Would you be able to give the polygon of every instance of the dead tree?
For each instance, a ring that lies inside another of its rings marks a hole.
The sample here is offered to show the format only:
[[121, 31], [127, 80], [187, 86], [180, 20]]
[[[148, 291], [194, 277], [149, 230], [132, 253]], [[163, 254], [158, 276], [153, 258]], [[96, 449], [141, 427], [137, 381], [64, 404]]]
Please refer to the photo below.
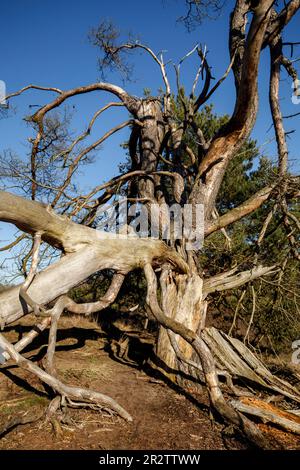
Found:
[[[187, 250], [188, 238], [163, 240], [122, 233], [116, 235], [93, 228], [99, 208], [123, 188], [131, 203], [141, 203], [158, 208], [156, 215], [161, 227], [169, 223], [165, 211], [167, 196], [182, 205], [190, 204], [195, 211], [198, 203], [204, 206], [204, 237], [225, 228], [257, 210], [267, 201], [283, 213], [283, 222], [287, 230], [292, 254], [299, 259], [295, 230], [299, 230], [299, 222], [289, 211], [289, 199], [299, 196], [299, 177], [288, 174], [286, 139], [280, 110], [278, 94], [281, 68], [285, 68], [292, 79], [296, 80], [296, 70], [283, 52], [282, 31], [300, 8], [300, 0], [290, 0], [278, 12], [272, 0], [255, 1], [237, 0], [231, 15], [229, 33], [230, 63], [223, 76], [214, 84], [205, 52], [198, 45], [192, 52], [199, 55], [199, 66], [189, 100], [181, 99], [185, 114], [179, 123], [172, 111], [172, 93], [163, 56], [158, 56], [148, 47], [138, 42], [116, 45], [110, 41], [102, 42], [107, 62], [118, 65], [123, 51], [140, 49], [151, 56], [160, 71], [165, 89], [162, 97], [140, 98], [132, 96], [119, 86], [102, 82], [67, 90], [30, 85], [8, 96], [8, 100], [28, 90], [37, 89], [56, 94], [56, 98], [38, 109], [29, 119], [37, 131], [32, 143], [30, 167], [31, 200], [4, 191], [0, 192], [0, 220], [11, 223], [33, 238], [30, 270], [24, 283], [1, 293], [0, 321], [2, 329], [31, 311], [39, 320], [39, 327], [13, 346], [1, 333], [0, 344], [2, 359], [10, 358], [51, 386], [64, 401], [73, 404], [78, 401], [102, 408], [110, 408], [128, 420], [132, 418], [114, 400], [97, 392], [68, 386], [56, 378], [54, 363], [57, 327], [63, 311], [87, 315], [108, 307], [116, 298], [126, 275], [136, 268], [142, 268], [147, 282], [147, 306], [161, 327], [156, 350], [157, 355], [176, 379], [176, 371], [183, 370], [205, 382], [212, 408], [227, 422], [246, 435], [251, 441], [264, 448], [273, 447], [268, 439], [246, 415], [266, 416], [286, 429], [299, 432], [294, 416], [286, 413], [283, 419], [276, 418], [276, 407], [263, 413], [255, 399], [247, 407], [242, 401], [225, 399], [218, 377], [224, 375], [234, 395], [241, 395], [232, 384], [232, 377], [240, 377], [299, 402], [300, 392], [287, 383], [273, 376], [245, 345], [212, 328], [206, 328], [205, 317], [209, 296], [214, 292], [232, 289], [273, 273], [281, 267], [277, 265], [263, 266], [256, 259], [248, 270], [239, 272], [237, 268], [206, 278], [198, 261], [198, 248]], [[278, 146], [278, 176], [274, 183], [262, 189], [240, 205], [220, 216], [215, 212], [215, 204], [226, 169], [250, 134], [256, 118], [258, 107], [258, 70], [261, 51], [268, 47], [271, 55], [270, 88], [270, 102]], [[45, 123], [48, 115], [75, 96], [106, 91], [116, 99], [99, 110], [92, 118], [86, 131], [80, 135], [66, 148], [49, 158], [49, 165], [59, 159], [67, 170], [63, 182], [56, 187], [50, 187], [53, 197], [48, 207], [36, 201], [38, 189], [44, 185], [37, 178], [36, 165], [46, 140]], [[129, 151], [132, 169], [96, 187], [89, 193], [74, 195], [70, 189], [74, 174], [84, 158], [113, 134], [126, 126], [130, 127]], [[196, 114], [222, 83], [231, 70], [235, 74], [236, 100], [233, 115], [210, 141], [206, 141], [195, 119]], [[107, 269], [113, 270], [115, 274], [105, 295], [94, 303], [76, 304], [68, 295], [69, 290], [95, 273]], [[86, 147], [81, 145], [91, 133], [96, 119], [110, 107], [124, 106], [131, 117]], [[46, 367], [44, 371], [19, 353], [39, 332], [50, 325]], [[41, 242], [61, 251], [63, 256], [44, 270], [37, 272]], [[197, 135], [197, 153], [185, 144], [185, 135], [191, 128]], [[202, 91], [196, 95], [197, 84], [201, 75], [205, 77]], [[178, 93], [180, 98], [180, 76], [177, 68]], [[168, 169], [160, 170], [162, 160]], [[264, 225], [260, 238], [261, 242], [265, 232]]]

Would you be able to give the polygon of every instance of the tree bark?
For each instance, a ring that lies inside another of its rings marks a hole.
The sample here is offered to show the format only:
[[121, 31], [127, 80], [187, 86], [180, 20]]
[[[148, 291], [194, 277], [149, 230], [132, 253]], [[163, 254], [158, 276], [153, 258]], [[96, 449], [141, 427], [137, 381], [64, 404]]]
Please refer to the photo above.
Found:
[[[164, 261], [169, 261], [177, 269], [182, 272], [187, 272], [188, 267], [184, 260], [172, 249], [160, 240], [133, 237], [129, 235], [117, 235], [99, 231], [73, 222], [65, 217], [61, 217], [38, 202], [32, 201], [1, 191], [0, 196], [0, 220], [13, 223], [19, 228], [29, 233], [41, 233], [41, 238], [55, 247], [60, 247], [66, 254], [60, 260], [38, 274], [27, 291], [29, 295], [36, 303], [45, 305], [59, 296], [67, 292], [95, 272], [105, 269], [112, 269], [117, 272], [125, 274], [136, 268], [143, 267], [147, 262], [157, 266]], [[20, 300], [20, 285], [1, 293], [0, 324], [3, 327], [31, 311], [30, 307]]]
[[[203, 300], [203, 281], [197, 273], [185, 275], [175, 275], [170, 267], [165, 267], [160, 278], [161, 296], [161, 303], [164, 314], [171, 319], [179, 323], [183, 324], [192, 331], [197, 332], [201, 323], [202, 316], [205, 309], [205, 303]], [[179, 360], [165, 328], [161, 328], [158, 339], [156, 352], [158, 357], [162, 363], [161, 367], [161, 371], [173, 381], [180, 383], [184, 383], [177, 371], [180, 371], [191, 376], [195, 375], [195, 371]], [[176, 342], [179, 349], [186, 360], [191, 360], [194, 354], [193, 348], [187, 342], [177, 335], [171, 332], [171, 334]]]

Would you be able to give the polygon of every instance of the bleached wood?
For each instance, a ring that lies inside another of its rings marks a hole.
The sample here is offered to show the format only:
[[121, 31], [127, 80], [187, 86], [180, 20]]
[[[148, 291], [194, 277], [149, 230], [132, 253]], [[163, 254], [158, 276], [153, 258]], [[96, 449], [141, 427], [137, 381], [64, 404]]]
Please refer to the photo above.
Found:
[[288, 412], [279, 410], [275, 407], [269, 404], [262, 402], [260, 404], [259, 400], [253, 400], [253, 404], [249, 398], [249, 403], [245, 403], [241, 401], [235, 400], [231, 401], [232, 406], [237, 410], [248, 415], [258, 417], [264, 422], [270, 422], [275, 424], [279, 426], [285, 430], [292, 432], [296, 434], [300, 434], [300, 419], [299, 417]]

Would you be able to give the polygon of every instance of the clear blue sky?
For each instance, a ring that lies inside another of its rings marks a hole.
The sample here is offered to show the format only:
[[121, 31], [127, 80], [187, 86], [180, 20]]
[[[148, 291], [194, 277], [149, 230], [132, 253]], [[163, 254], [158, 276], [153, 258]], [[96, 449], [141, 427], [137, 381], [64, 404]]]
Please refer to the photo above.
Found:
[[[227, 68], [229, 61], [227, 44], [229, 13], [235, 2], [228, 0], [220, 18], [215, 21], [206, 21], [190, 34], [175, 20], [185, 12], [183, 0], [122, 1], [76, 0], [15, 0], [1, 2], [1, 23], [0, 36], [1, 66], [0, 79], [6, 82], [8, 94], [30, 83], [46, 86], [54, 86], [65, 89], [94, 82], [100, 77], [97, 68], [97, 51], [87, 40], [88, 31], [105, 18], [112, 19], [124, 34], [132, 32], [155, 51], [165, 50], [165, 61], [170, 60], [169, 73], [173, 77], [173, 65], [198, 42], [206, 46], [209, 51], [208, 59], [215, 77], [219, 78]], [[28, 104], [43, 104], [52, 96], [35, 92], [29, 92], [11, 101], [16, 112], [6, 119], [0, 120], [0, 151], [10, 148], [25, 158], [27, 151], [26, 140], [32, 133], [21, 118], [31, 113]], [[103, 146], [92, 169], [86, 171], [82, 176], [86, 186], [101, 182], [117, 173], [117, 165], [124, 157], [119, 144], [127, 138], [128, 131], [124, 130]], [[253, 135], [260, 146], [273, 137], [272, 130], [267, 133], [271, 120], [268, 105], [268, 52], [264, 50], [260, 70], [260, 109]], [[134, 95], [142, 95], [144, 87], [151, 88], [153, 95], [162, 83], [159, 71], [150, 59], [140, 54], [135, 54], [135, 81], [124, 86]], [[79, 131], [84, 129], [88, 118], [109, 99], [107, 95], [98, 93], [78, 98], [69, 103], [75, 105], [74, 128]], [[213, 97], [216, 113], [231, 113], [234, 103], [234, 89], [231, 75]], [[126, 112], [122, 111], [114, 117], [112, 113], [107, 113], [96, 127], [93, 137], [97, 138], [114, 123], [127, 119]], [[289, 79], [282, 83], [282, 103], [284, 115], [300, 111], [300, 105], [296, 106], [291, 103], [291, 84]], [[185, 62], [182, 72], [183, 83], [189, 90], [197, 65], [196, 58]], [[295, 162], [292, 167], [299, 170], [299, 133], [295, 132], [289, 141], [291, 161]], [[299, 15], [290, 25], [286, 34], [290, 40], [299, 41]], [[264, 153], [276, 159], [276, 149], [274, 142], [264, 146]], [[300, 117], [285, 122], [287, 130], [297, 129]], [[109, 81], [123, 86], [118, 75], [107, 76]], [[7, 239], [2, 229], [0, 240]]]

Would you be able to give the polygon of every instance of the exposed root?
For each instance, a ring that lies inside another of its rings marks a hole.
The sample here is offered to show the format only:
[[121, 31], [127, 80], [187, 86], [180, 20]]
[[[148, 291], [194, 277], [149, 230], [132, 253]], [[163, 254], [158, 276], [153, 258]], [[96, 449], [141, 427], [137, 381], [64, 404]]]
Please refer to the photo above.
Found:
[[46, 416], [47, 414], [47, 418], [50, 418], [57, 413], [61, 406], [62, 398], [61, 396], [56, 396], [50, 403], [47, 409]]
[[22, 356], [17, 352], [12, 344], [8, 342], [4, 336], [0, 333], [0, 347], [21, 367], [36, 375], [39, 379], [48, 385], [59, 394], [70, 399], [79, 400], [93, 404], [100, 409], [110, 409], [128, 421], [132, 421], [132, 418], [129, 413], [114, 400], [107, 396], [98, 392], [83, 388], [70, 386], [63, 383], [58, 379], [54, 377], [27, 359]]
[[215, 361], [210, 350], [204, 341], [193, 331], [164, 313], [159, 304], [157, 294], [157, 278], [151, 265], [147, 264], [144, 269], [145, 275], [147, 282], [147, 302], [153, 314], [159, 323], [165, 328], [178, 335], [191, 345], [199, 358], [205, 379], [210, 401], [212, 406], [225, 421], [225, 422], [234, 426], [238, 432], [242, 432], [249, 440], [257, 446], [264, 449], [270, 449], [274, 448], [274, 443], [258, 429], [256, 425], [245, 416], [234, 408], [229, 402], [226, 402], [221, 390], [215, 365]]
[[[179, 288], [171, 279], [167, 269], [163, 269], [161, 277], [162, 291], [162, 308], [159, 304], [157, 294], [157, 279], [151, 263], [146, 263], [144, 269], [147, 282], [147, 303], [154, 317], [166, 330], [174, 353], [180, 362], [196, 370], [197, 377], [205, 381], [212, 407], [226, 422], [244, 435], [253, 443], [259, 447], [266, 449], [278, 448], [260, 430], [255, 424], [242, 413], [259, 417], [265, 421], [270, 421], [290, 431], [300, 434], [300, 424], [297, 417], [281, 411], [274, 407], [271, 411], [252, 403], [245, 402], [246, 393], [237, 389], [232, 382], [232, 375], [246, 378], [295, 400], [300, 402], [300, 394], [294, 387], [272, 375], [244, 344], [213, 329], [202, 328], [199, 336], [192, 329], [193, 325], [187, 328], [182, 320], [174, 320], [168, 311], [170, 303], [165, 300], [173, 296], [173, 304], [177, 302], [178, 309], [197, 308], [201, 305], [201, 284], [194, 275], [189, 283], [185, 283], [183, 274]], [[58, 395], [51, 403], [47, 412], [47, 419], [51, 422], [55, 435], [59, 437], [63, 431], [61, 425], [65, 419], [65, 408], [70, 407], [75, 408], [84, 407], [111, 414], [116, 413], [129, 422], [133, 420], [127, 411], [111, 398], [98, 392], [79, 387], [72, 387], [61, 382], [56, 376], [54, 365], [54, 357], [56, 345], [58, 322], [65, 308], [76, 313], [89, 314], [97, 309], [102, 309], [113, 301], [123, 282], [123, 275], [116, 275], [114, 283], [101, 300], [92, 304], [76, 304], [68, 296], [61, 296], [52, 308], [46, 311], [48, 317], [42, 323], [38, 331], [33, 330], [22, 340], [14, 346], [0, 334], [0, 351], [4, 359], [11, 358], [21, 367], [32, 373], [54, 390]], [[19, 351], [33, 340], [35, 336], [50, 324], [50, 328], [45, 371], [29, 360], [20, 355]], [[239, 401], [228, 401], [224, 398], [218, 378], [224, 375], [228, 387], [235, 396], [245, 396]], [[128, 340], [120, 345], [119, 356], [125, 361], [128, 350]], [[186, 355], [187, 348], [182, 348], [187, 342], [197, 355], [195, 361]], [[22, 423], [19, 417], [17, 422], [13, 421], [11, 427]], [[194, 303], [190, 303], [190, 294], [193, 294]], [[178, 288], [180, 303], [176, 298]], [[195, 296], [195, 291], [197, 287], [199, 293]], [[165, 288], [162, 281], [166, 281]]]
[[[178, 360], [182, 363], [187, 365], [191, 367], [197, 371], [197, 376], [199, 376], [201, 381], [205, 382], [205, 380], [201, 364], [186, 358], [180, 349], [178, 345], [174, 334], [169, 330], [167, 331], [170, 342]], [[224, 377], [226, 381], [226, 384], [230, 391], [236, 396], [252, 396], [252, 393], [244, 390], [239, 390], [233, 383], [232, 377], [228, 371], [224, 370], [217, 369], [217, 373], [218, 377]]]
[[0, 426], [0, 438], [1, 438], [9, 432], [18, 426], [33, 423], [41, 419], [44, 414], [43, 410], [38, 413], [33, 414], [28, 412], [28, 410], [25, 414], [21, 415], [15, 416], [8, 420], [4, 425]]

